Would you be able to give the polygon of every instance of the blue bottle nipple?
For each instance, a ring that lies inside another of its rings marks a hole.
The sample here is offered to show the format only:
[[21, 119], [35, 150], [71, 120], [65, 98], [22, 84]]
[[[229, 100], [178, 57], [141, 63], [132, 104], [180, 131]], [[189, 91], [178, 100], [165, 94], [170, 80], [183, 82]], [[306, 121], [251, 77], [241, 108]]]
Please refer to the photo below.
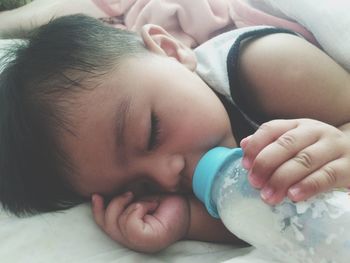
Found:
[[241, 148], [234, 148], [232, 149], [224, 147], [216, 147], [206, 152], [199, 161], [196, 167], [193, 178], [193, 189], [194, 193], [199, 200], [204, 203], [210, 215], [216, 218], [219, 218], [218, 212], [215, 204], [212, 200], [211, 195], [211, 190], [216, 176], [227, 161], [231, 161], [243, 157], [243, 152]]

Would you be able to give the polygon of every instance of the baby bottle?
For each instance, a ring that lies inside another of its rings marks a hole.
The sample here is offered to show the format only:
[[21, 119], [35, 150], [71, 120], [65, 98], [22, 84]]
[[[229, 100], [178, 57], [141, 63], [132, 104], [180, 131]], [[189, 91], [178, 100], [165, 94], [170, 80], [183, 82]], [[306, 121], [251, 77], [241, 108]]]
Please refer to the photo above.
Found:
[[204, 203], [208, 211], [213, 217], [220, 218], [229, 231], [241, 239], [249, 243], [255, 247], [268, 253], [273, 258], [288, 263], [348, 263], [350, 259], [350, 197], [347, 192], [338, 190], [320, 194], [306, 201], [295, 203], [287, 198], [280, 204], [273, 206], [266, 204], [260, 197], [260, 191], [252, 187], [248, 181], [247, 172], [241, 165], [241, 161], [243, 153], [240, 148], [230, 149], [222, 147], [217, 147], [209, 151], [202, 157], [197, 165], [193, 178], [193, 190], [198, 199]]

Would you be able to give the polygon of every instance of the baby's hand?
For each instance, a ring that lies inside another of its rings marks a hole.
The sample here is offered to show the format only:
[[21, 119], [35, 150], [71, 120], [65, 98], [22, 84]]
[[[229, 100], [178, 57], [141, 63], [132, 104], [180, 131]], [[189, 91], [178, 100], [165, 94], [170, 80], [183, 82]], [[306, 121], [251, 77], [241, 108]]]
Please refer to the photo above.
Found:
[[241, 146], [244, 151], [243, 166], [249, 170], [249, 180], [252, 185], [257, 188], [262, 189], [261, 194], [262, 198], [269, 204], [276, 204], [282, 201], [286, 195], [293, 201], [302, 201], [318, 193], [323, 192], [335, 187], [346, 187], [350, 186], [350, 138], [337, 128], [319, 121], [308, 119], [295, 119], [293, 120], [276, 120], [268, 122], [262, 125], [253, 135], [246, 138], [241, 141]]
[[186, 234], [190, 223], [188, 203], [183, 196], [174, 195], [150, 196], [133, 202], [133, 196], [131, 192], [115, 197], [104, 209], [103, 198], [98, 195], [93, 195], [92, 208], [95, 222], [114, 240], [127, 247], [140, 252], [156, 252], [183, 238]]

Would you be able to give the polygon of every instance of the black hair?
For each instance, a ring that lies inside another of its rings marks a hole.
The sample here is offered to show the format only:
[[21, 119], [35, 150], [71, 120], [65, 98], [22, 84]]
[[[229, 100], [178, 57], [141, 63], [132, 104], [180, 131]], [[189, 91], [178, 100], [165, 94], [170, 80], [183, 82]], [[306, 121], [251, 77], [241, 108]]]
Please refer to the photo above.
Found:
[[70, 120], [68, 106], [74, 104], [74, 97], [79, 95], [79, 90], [92, 88], [92, 83], [100, 82], [104, 75], [114, 69], [123, 58], [143, 54], [147, 52], [140, 38], [134, 33], [116, 29], [97, 20], [83, 15], [72, 15], [55, 19], [33, 32], [28, 40], [22, 41], [12, 45], [4, 58], [7, 64], [0, 75], [0, 201], [5, 209], [19, 216], [43, 212], [57, 211], [69, 208], [84, 201], [73, 189], [66, 179], [74, 173], [74, 168], [69, 159], [60, 145], [60, 135], [63, 130], [74, 134]]

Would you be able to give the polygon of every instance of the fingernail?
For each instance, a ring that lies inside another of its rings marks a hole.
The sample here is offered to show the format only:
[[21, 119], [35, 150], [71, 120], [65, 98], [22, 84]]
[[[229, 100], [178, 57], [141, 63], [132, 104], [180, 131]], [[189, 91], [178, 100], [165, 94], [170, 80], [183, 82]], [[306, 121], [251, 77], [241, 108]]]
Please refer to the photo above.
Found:
[[261, 186], [260, 180], [259, 179], [255, 174], [251, 173], [250, 175], [249, 173], [248, 179], [249, 177], [249, 181], [253, 187], [257, 188]]
[[272, 197], [274, 193], [274, 189], [270, 187], [264, 187], [261, 191], [261, 196], [264, 200], [268, 200]]
[[91, 201], [93, 205], [96, 201], [96, 197], [97, 198], [95, 194], [94, 193], [91, 197]]
[[242, 164], [243, 168], [244, 168], [248, 170], [250, 169], [252, 165], [250, 160], [246, 157], [245, 156], [242, 160]]
[[243, 138], [240, 143], [240, 146], [243, 150], [245, 148], [248, 142], [248, 141], [251, 137], [251, 134], [250, 136]]
[[288, 190], [290, 194], [293, 199], [299, 199], [301, 198], [303, 194], [301, 188], [297, 186], [294, 186], [292, 187]]
[[126, 198], [131, 198], [133, 194], [131, 191], [129, 191], [125, 193], [122, 195]]

